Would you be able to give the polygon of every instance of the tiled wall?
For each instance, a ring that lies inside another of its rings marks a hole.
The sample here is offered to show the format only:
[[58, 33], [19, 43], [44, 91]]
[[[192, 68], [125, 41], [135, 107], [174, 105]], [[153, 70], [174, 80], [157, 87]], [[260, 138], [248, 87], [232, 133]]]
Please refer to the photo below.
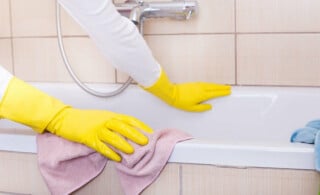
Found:
[[[141, 195], [239, 195], [317, 195], [319, 191], [320, 176], [317, 172], [310, 170], [296, 170], [263, 168], [246, 168], [220, 167], [212, 165], [178, 164], [174, 163], [168, 163], [164, 168], [159, 176]], [[0, 195], [17, 194], [47, 195], [50, 194], [46, 186], [37, 166], [37, 156], [34, 154], [6, 152], [0, 151], [0, 171], [2, 175], [10, 175], [10, 177], [0, 177], [0, 191]], [[124, 195], [123, 191], [121, 187], [119, 177], [115, 169], [115, 165], [110, 162], [106, 166], [100, 175], [72, 195], [86, 195], [90, 194], [101, 195]], [[2, 192], [9, 192], [3, 194]]]
[[[168, 73], [172, 80], [177, 82], [188, 81], [205, 81], [238, 85], [270, 85], [293, 86], [320, 86], [320, 0], [198, 0], [200, 8], [198, 16], [189, 21], [153, 20], [145, 22], [145, 37], [155, 56]], [[55, 22], [55, 0], [0, 0], [0, 63], [20, 78], [29, 81], [71, 82], [72, 80], [64, 66], [58, 49]], [[127, 77], [116, 71], [102, 56], [83, 30], [64, 12], [62, 12], [63, 33], [65, 37], [66, 50], [72, 65], [82, 80], [89, 82], [123, 82]]]

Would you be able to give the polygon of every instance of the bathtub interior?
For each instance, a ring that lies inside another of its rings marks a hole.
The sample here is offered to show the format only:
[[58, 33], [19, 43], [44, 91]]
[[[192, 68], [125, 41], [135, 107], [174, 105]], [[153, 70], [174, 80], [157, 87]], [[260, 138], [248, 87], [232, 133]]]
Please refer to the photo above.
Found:
[[[213, 110], [202, 113], [193, 113], [181, 111], [170, 107], [158, 99], [142, 90], [136, 86], [131, 86], [123, 93], [115, 97], [109, 98], [98, 98], [87, 94], [73, 84], [40, 84], [34, 83], [35, 86], [60, 99], [66, 103], [79, 108], [96, 109], [105, 109], [134, 116], [145, 122], [155, 129], [174, 128], [188, 132], [196, 138], [218, 142], [243, 143], [262, 143], [266, 142], [275, 144], [288, 142], [291, 134], [296, 129], [305, 125], [308, 121], [320, 118], [320, 88], [263, 87], [233, 87], [233, 94], [230, 96], [216, 99], [209, 101], [213, 106]], [[2, 128], [21, 128], [21, 126], [1, 119], [0, 123]], [[112, 90], [117, 85], [96, 85], [97, 88]]]

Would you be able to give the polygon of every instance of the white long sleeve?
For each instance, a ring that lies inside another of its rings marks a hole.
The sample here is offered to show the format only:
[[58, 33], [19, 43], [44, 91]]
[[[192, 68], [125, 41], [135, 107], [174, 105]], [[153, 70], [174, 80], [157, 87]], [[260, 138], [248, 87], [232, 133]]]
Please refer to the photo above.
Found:
[[10, 81], [13, 76], [11, 73], [10, 73], [5, 69], [1, 66], [0, 67], [0, 102], [1, 102], [3, 97], [5, 93], [7, 88]]
[[114, 67], [130, 75], [136, 82], [145, 87], [150, 86], [156, 82], [160, 74], [161, 70], [160, 66], [153, 56], [151, 51], [136, 27], [130, 20], [124, 17], [119, 14], [111, 0], [59, 0], [60, 5], [81, 25], [102, 52], [103, 55], [112, 63]]

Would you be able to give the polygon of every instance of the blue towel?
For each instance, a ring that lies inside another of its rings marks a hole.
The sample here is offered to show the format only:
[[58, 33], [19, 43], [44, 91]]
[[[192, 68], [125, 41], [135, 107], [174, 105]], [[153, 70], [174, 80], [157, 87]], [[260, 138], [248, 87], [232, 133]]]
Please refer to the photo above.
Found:
[[316, 134], [315, 141], [315, 167], [317, 171], [320, 171], [320, 131]]
[[306, 126], [309, 127], [314, 128], [319, 130], [320, 128], [320, 119], [316, 119], [318, 120], [314, 120], [307, 123]]
[[297, 129], [292, 135], [290, 140], [292, 141], [290, 142], [297, 142], [310, 144], [314, 144], [315, 146], [315, 167], [317, 171], [320, 171], [320, 119], [316, 120], [315, 120], [308, 122], [305, 126], [305, 127]]

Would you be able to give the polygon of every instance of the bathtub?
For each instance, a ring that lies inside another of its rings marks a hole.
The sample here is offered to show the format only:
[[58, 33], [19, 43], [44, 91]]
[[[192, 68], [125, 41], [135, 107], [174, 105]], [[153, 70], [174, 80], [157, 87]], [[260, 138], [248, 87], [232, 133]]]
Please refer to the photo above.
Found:
[[[320, 88], [270, 87], [233, 87], [233, 95], [208, 101], [214, 105], [213, 110], [203, 113], [191, 113], [178, 110], [170, 107], [158, 99], [142, 90], [135, 85], [131, 86], [120, 95], [110, 98], [100, 98], [89, 95], [73, 84], [59, 83], [30, 83], [36, 87], [62, 100], [66, 103], [79, 108], [104, 109], [135, 116], [155, 129], [171, 128], [183, 130], [193, 135], [194, 139], [177, 144], [168, 162], [206, 164], [220, 166], [227, 166], [244, 168], [250, 167], [280, 168], [314, 170], [314, 149], [313, 145], [294, 143], [290, 143], [290, 136], [295, 129], [302, 127], [310, 120], [320, 118]], [[25, 126], [5, 120], [0, 120], [0, 150], [15, 152], [36, 153], [35, 134]], [[98, 90], [113, 90], [120, 86], [111, 84], [97, 85], [91, 86]]]

